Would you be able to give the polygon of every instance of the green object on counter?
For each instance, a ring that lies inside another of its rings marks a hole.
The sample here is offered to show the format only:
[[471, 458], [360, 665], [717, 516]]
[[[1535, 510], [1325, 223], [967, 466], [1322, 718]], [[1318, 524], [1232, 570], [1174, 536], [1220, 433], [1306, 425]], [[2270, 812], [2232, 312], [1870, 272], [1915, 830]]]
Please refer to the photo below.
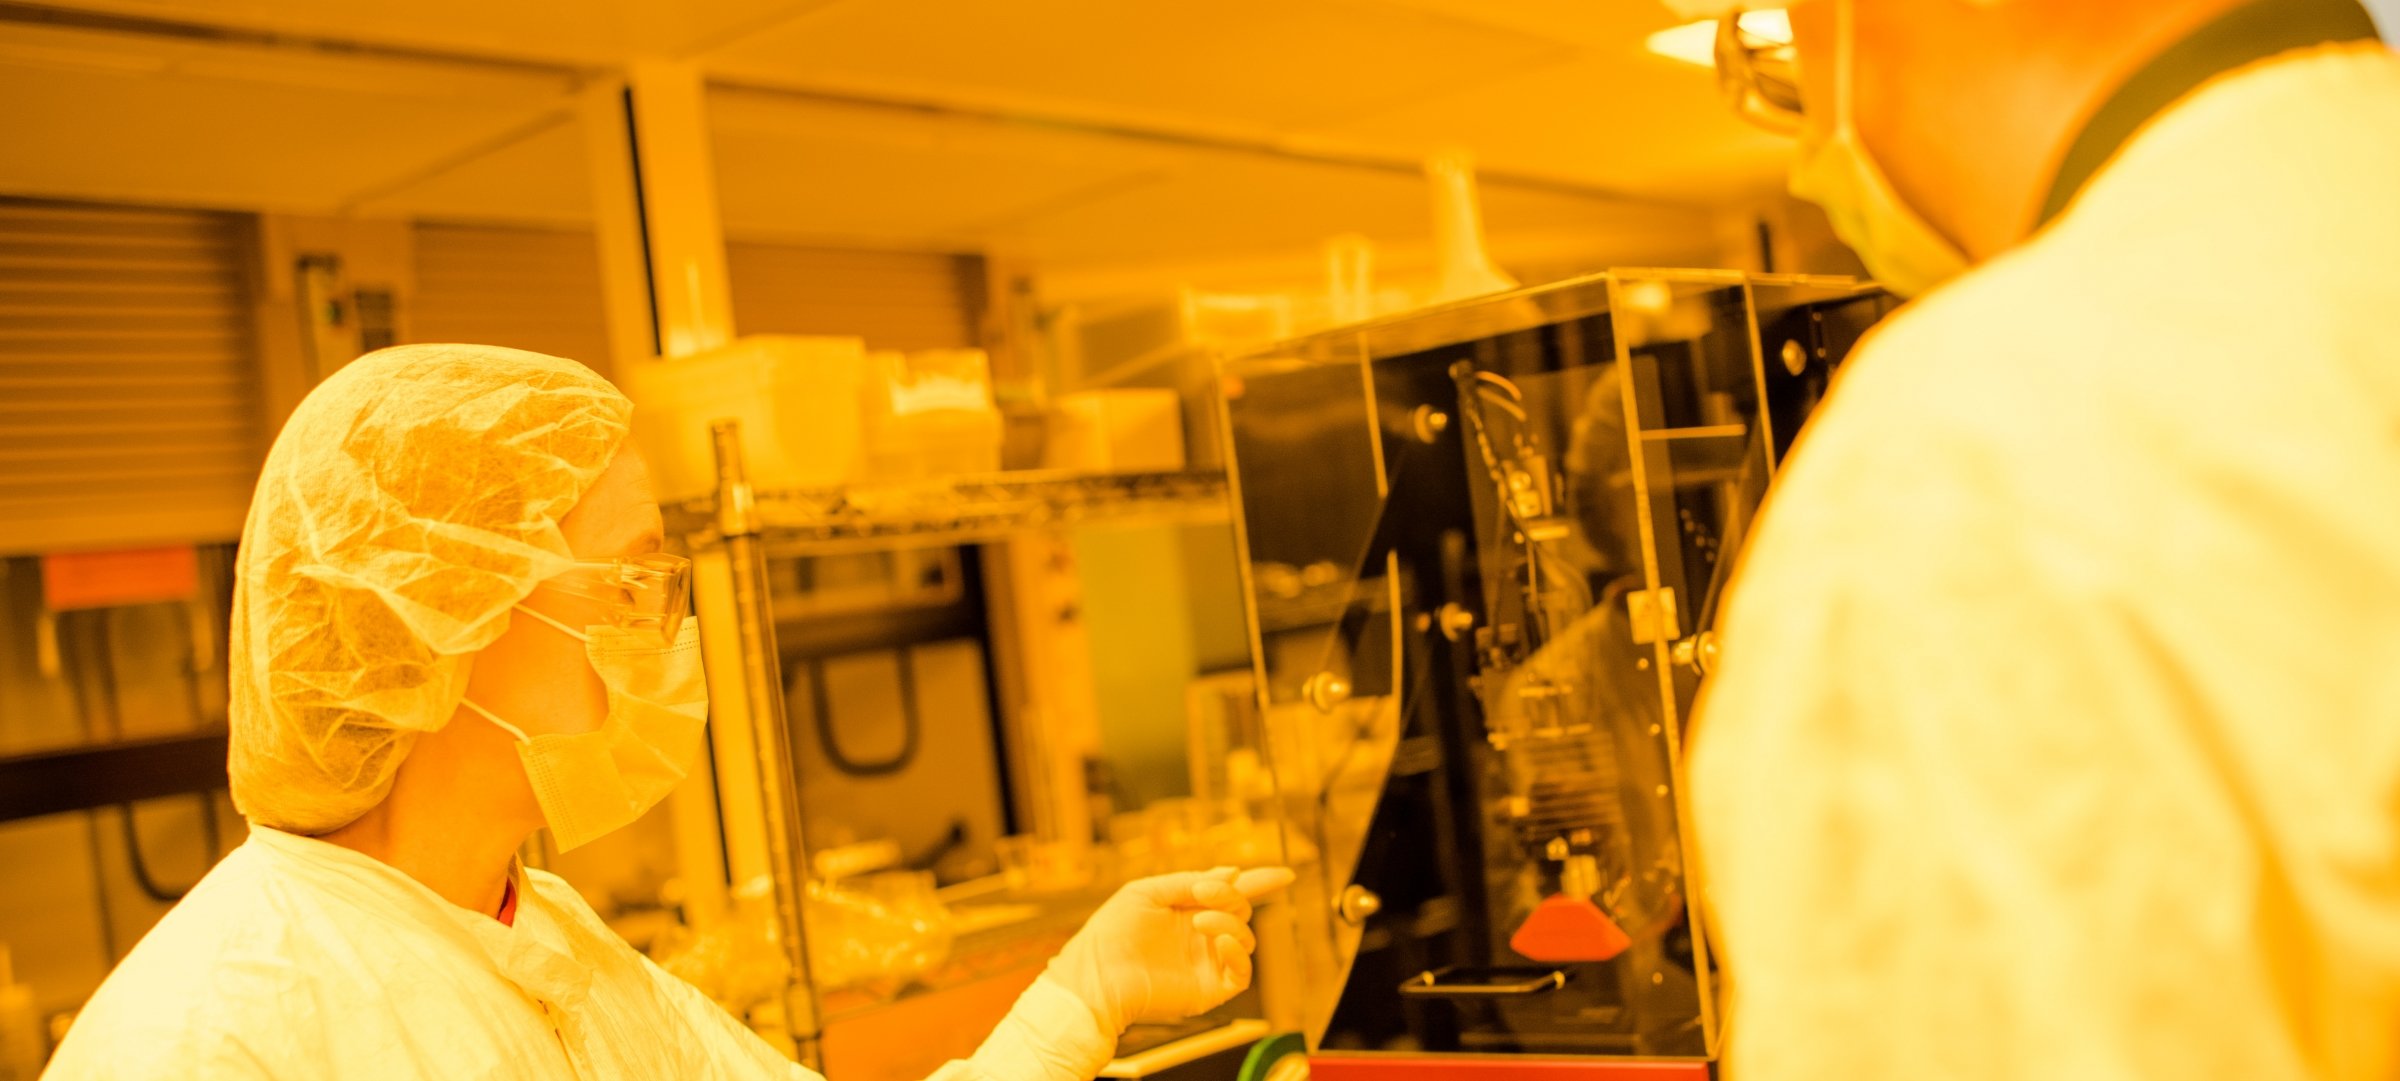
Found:
[[1277, 1063], [1287, 1056], [1305, 1054], [1305, 1042], [1299, 1033], [1281, 1033], [1261, 1040], [1254, 1044], [1236, 1076], [1236, 1081], [1266, 1081]]

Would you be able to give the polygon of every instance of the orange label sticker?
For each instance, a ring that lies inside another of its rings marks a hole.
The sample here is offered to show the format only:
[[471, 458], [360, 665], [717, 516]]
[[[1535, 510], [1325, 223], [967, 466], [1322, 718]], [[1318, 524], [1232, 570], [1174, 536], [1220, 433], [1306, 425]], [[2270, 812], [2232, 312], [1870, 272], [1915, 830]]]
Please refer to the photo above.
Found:
[[183, 546], [167, 548], [61, 553], [42, 556], [42, 582], [45, 607], [52, 612], [193, 599], [198, 590], [197, 548]]

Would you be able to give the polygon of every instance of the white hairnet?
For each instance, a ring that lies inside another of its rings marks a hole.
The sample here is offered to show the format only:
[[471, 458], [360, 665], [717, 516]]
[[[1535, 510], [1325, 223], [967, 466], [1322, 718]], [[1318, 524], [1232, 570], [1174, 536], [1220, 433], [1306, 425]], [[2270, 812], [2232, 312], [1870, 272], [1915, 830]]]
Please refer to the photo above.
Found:
[[[1675, 13], [1677, 17], [1688, 20], [1705, 19], [1717, 19], [1736, 11], [1787, 10], [1800, 0], [1662, 0], [1665, 6]], [[1978, 7], [1992, 7], [2005, 0], [1960, 0], [1968, 5]]]
[[231, 627], [231, 791], [237, 807], [252, 822], [302, 834], [321, 834], [353, 821], [383, 798], [417, 734], [444, 726], [463, 695], [472, 655], [504, 631], [508, 609], [572, 558], [557, 525], [612, 458], [627, 434], [632, 406], [607, 380], [572, 361], [502, 347], [411, 344], [363, 356], [315, 388], [292, 414], [267, 457], [243, 533]]
[[1688, 20], [1703, 19], [1716, 19], [1735, 11], [1781, 10], [1790, 7], [1792, 0], [1663, 0], [1664, 4], [1680, 18]]

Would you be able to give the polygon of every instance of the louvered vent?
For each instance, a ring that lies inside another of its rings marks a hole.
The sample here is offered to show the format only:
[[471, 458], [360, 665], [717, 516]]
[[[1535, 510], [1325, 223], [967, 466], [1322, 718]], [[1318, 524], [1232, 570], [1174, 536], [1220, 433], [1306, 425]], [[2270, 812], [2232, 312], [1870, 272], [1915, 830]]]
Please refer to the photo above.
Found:
[[94, 207], [0, 199], [0, 553], [15, 554], [238, 538], [262, 453], [260, 401], [246, 272], [251, 246], [242, 216], [206, 212]]
[[409, 319], [411, 338], [423, 342], [459, 342], [506, 346], [577, 360], [606, 375], [611, 367], [598, 254], [593, 235], [588, 232], [422, 223], [415, 229], [415, 296]]
[[730, 242], [727, 247], [729, 287], [735, 322], [741, 334], [771, 333], [861, 336], [870, 348], [906, 350], [978, 346], [975, 322], [979, 302], [981, 262], [975, 257], [949, 254], [834, 250], [755, 242]]

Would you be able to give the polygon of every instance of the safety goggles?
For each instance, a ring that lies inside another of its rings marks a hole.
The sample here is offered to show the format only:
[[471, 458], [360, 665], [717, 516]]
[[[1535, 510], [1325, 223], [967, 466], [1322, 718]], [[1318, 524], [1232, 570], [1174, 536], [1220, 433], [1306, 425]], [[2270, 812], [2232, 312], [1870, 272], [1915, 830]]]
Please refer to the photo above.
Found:
[[662, 644], [673, 643], [689, 610], [691, 561], [685, 557], [660, 552], [609, 559], [576, 561], [568, 570], [541, 583], [542, 587], [601, 602], [607, 606], [604, 618], [608, 625], [657, 637]]
[[1720, 87], [1739, 116], [1754, 125], [1779, 134], [1792, 135], [1800, 130], [1803, 114], [1795, 46], [1788, 40], [1777, 40], [1742, 27], [1743, 12], [1736, 10], [1719, 19], [1714, 48], [1715, 67]]

